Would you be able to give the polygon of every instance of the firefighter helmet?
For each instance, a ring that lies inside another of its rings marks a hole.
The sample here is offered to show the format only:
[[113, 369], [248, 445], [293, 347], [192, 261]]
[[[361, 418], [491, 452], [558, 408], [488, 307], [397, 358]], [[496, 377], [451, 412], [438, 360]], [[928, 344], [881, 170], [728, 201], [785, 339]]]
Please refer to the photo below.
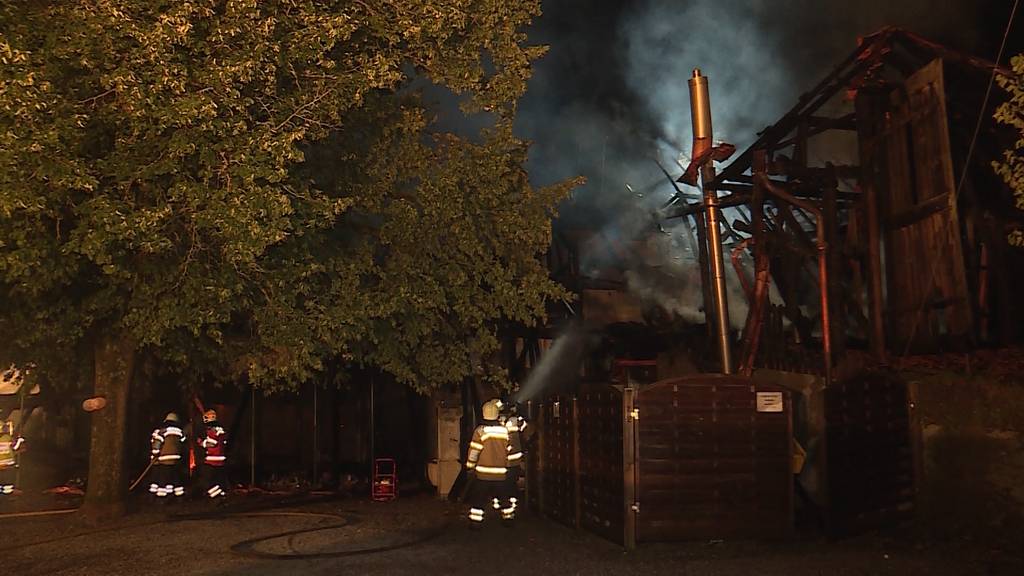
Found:
[[178, 423], [180, 420], [177, 414], [173, 412], [171, 412], [166, 415], [165, 420], [165, 421]]
[[501, 403], [499, 399], [492, 399], [485, 403], [482, 408], [482, 415], [485, 420], [498, 420]]
[[217, 421], [217, 415], [216, 411], [211, 409], [204, 412], [203, 419], [204, 423], [209, 423]]

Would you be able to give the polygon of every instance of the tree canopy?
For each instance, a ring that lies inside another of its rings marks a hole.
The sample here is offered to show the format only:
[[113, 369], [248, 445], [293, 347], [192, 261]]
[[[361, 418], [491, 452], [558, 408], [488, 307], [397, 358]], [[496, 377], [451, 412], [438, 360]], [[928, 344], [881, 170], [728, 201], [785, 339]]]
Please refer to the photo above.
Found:
[[[543, 314], [545, 300], [564, 296], [536, 257], [549, 242], [551, 216], [572, 183], [534, 190], [522, 167], [528, 147], [510, 132], [515, 104], [543, 47], [527, 46], [524, 28], [539, 12], [539, 0], [192, 0], [188, 1], [72, 0], [64, 2], [10, 2], [0, 7], [0, 296], [0, 329], [10, 344], [0, 355], [46, 370], [107, 338], [129, 353], [144, 352], [180, 368], [247, 375], [265, 386], [301, 381], [330, 357], [376, 366], [419, 388], [463, 378], [474, 359], [496, 347], [495, 323], [502, 319], [530, 323]], [[490, 114], [492, 127], [473, 137], [437, 133], [423, 100], [410, 84], [421, 77], [464, 97], [465, 112]]]
[[[0, 332], [5, 336], [0, 363], [9, 361], [55, 378], [82, 371], [107, 407], [93, 414], [86, 509], [92, 517], [122, 512], [126, 483], [123, 458], [130, 383], [143, 357], [186, 376], [246, 377], [262, 386], [294, 386], [321, 368], [325, 359], [376, 367], [421, 390], [466, 377], [497, 344], [495, 329], [499, 321], [533, 322], [543, 314], [546, 299], [564, 296], [537, 257], [548, 245], [552, 215], [572, 183], [534, 190], [522, 169], [528, 147], [511, 133], [515, 104], [543, 47], [527, 46], [524, 29], [539, 12], [539, 0], [70, 0], [59, 2], [28, 0], [0, 4]], [[464, 113], [488, 114], [490, 128], [464, 136], [439, 133], [415, 83], [430, 82], [462, 97]]]
[[[998, 75], [996, 79], [1000, 86], [1008, 92], [1009, 97], [996, 111], [995, 118], [998, 122], [1009, 125], [1017, 131], [1018, 138], [1012, 147], [1004, 152], [1003, 160], [993, 162], [993, 167], [1014, 192], [1017, 208], [1024, 210], [1024, 53], [1011, 58], [1013, 75]], [[1010, 243], [1019, 247], [1024, 247], [1024, 232], [1018, 230], [1011, 233], [1009, 239]]]

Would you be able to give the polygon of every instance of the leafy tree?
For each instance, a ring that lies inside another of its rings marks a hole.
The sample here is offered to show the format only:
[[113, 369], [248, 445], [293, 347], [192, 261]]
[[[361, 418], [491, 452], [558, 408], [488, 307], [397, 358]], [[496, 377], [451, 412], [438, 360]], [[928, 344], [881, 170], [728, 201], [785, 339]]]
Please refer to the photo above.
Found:
[[[0, 301], [0, 328], [10, 345], [0, 353], [43, 374], [70, 372], [82, 349], [90, 352], [94, 393], [107, 397], [108, 407], [94, 414], [87, 505], [94, 513], [119, 510], [125, 484], [122, 459], [130, 383], [141, 356], [193, 373], [244, 375], [263, 386], [289, 386], [313, 374], [327, 357], [376, 366], [421, 389], [462, 378], [496, 346], [495, 323], [503, 319], [531, 323], [543, 314], [545, 299], [564, 296], [536, 257], [548, 244], [552, 211], [573, 183], [533, 190], [522, 168], [527, 146], [512, 135], [510, 125], [533, 61], [544, 49], [526, 45], [523, 29], [539, 12], [539, 0], [194, 0], [188, 1], [70, 0], [63, 2], [15, 1], [0, 5]], [[492, 127], [471, 138], [436, 133], [420, 96], [410, 86], [419, 77], [463, 95], [465, 113], [488, 113]]]
[[[1014, 191], [1017, 208], [1024, 210], [1024, 53], [1011, 58], [1012, 75], [1003, 74], [997, 75], [997, 83], [1009, 93], [1009, 99], [998, 107], [994, 117], [997, 121], [1011, 126], [1017, 130], [1019, 137], [1011, 149], [1004, 151], [1003, 162], [993, 162], [994, 169]], [[1024, 233], [1018, 230], [1011, 233], [1009, 238], [1010, 244], [1024, 248]]]

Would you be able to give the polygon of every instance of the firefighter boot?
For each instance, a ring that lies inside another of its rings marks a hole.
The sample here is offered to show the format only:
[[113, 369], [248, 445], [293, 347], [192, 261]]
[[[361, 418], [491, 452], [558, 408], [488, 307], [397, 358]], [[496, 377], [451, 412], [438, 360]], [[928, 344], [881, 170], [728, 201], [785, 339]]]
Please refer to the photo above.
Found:
[[502, 526], [508, 528], [514, 526], [515, 516], [516, 515], [518, 499], [516, 497], [512, 497], [505, 500], [504, 504], [500, 511], [502, 520]]
[[474, 531], [482, 529], [484, 518], [484, 510], [480, 508], [470, 507], [468, 514], [468, 525], [469, 529]]

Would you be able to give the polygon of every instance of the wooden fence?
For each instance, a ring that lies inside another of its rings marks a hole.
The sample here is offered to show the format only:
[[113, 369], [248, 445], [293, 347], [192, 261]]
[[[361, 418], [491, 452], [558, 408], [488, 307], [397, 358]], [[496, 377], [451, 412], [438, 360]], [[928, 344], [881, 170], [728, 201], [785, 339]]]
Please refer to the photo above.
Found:
[[883, 526], [895, 524], [910, 518], [915, 509], [917, 478], [920, 473], [920, 431], [913, 408], [913, 387], [895, 376], [881, 372], [871, 372], [850, 380], [837, 383], [825, 390], [826, 454], [826, 469], [828, 492], [826, 515], [829, 532], [836, 536], [848, 535]]
[[792, 525], [792, 419], [789, 393], [780, 387], [733, 376], [702, 374], [631, 387], [594, 384], [585, 385], [575, 396], [553, 396], [531, 405], [532, 419], [538, 425], [534, 454], [530, 459], [530, 504], [549, 517], [568, 525], [585, 529], [631, 548], [638, 542], [731, 537], [772, 537], [788, 533]]

